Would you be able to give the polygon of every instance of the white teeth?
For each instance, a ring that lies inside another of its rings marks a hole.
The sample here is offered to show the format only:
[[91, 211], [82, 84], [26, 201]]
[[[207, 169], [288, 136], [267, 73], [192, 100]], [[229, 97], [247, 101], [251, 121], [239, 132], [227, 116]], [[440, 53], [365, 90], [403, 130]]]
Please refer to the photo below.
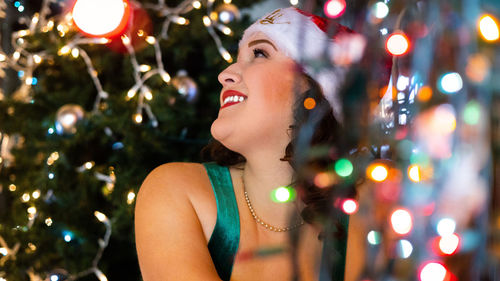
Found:
[[229, 96], [224, 99], [223, 104], [225, 104], [229, 102], [242, 102], [246, 99], [242, 96]]

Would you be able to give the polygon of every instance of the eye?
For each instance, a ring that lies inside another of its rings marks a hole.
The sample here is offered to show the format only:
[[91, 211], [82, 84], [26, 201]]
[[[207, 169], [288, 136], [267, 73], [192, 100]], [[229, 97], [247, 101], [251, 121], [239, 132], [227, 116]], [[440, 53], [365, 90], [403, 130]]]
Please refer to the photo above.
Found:
[[267, 52], [266, 52], [263, 50], [258, 48], [254, 48], [256, 49], [253, 49], [253, 53], [255, 58], [267, 58], [268, 56]]

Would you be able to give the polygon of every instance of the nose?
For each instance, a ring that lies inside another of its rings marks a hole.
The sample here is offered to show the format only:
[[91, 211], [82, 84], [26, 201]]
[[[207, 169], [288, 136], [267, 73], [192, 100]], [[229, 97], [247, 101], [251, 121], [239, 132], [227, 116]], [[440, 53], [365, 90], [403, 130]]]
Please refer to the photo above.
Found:
[[238, 68], [237, 63], [233, 63], [224, 70], [218, 75], [218, 80], [222, 85], [223, 87], [239, 83], [241, 80], [241, 76], [238, 70]]

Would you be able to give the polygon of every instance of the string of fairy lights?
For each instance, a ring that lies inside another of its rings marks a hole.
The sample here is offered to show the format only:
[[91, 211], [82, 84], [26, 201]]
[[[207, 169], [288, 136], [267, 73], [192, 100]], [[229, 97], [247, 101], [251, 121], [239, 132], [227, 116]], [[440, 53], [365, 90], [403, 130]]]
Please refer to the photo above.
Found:
[[[105, 45], [111, 41], [105, 37], [83, 37], [81, 33], [72, 32], [75, 28], [75, 21], [71, 12], [50, 17], [50, 5], [58, 5], [63, 8], [66, 3], [55, 0], [44, 0], [39, 11], [30, 18], [20, 15], [19, 22], [28, 25], [27, 29], [20, 30], [12, 33], [11, 42], [14, 51], [9, 54], [0, 48], [0, 70], [10, 68], [16, 71], [21, 84], [12, 97], [20, 102], [32, 102], [31, 88], [39, 83], [35, 75], [36, 69], [42, 62], [55, 56], [70, 56], [75, 59], [81, 58], [86, 66], [97, 93], [92, 114], [99, 113], [101, 102], [109, 96], [99, 79], [99, 71], [94, 67], [91, 56], [85, 50], [85, 45]], [[183, 15], [188, 13], [193, 9], [200, 9], [205, 4], [208, 14], [202, 18], [204, 25], [213, 39], [222, 57], [228, 62], [232, 61], [231, 55], [222, 45], [219, 35], [215, 32], [214, 27], [226, 35], [232, 35], [232, 29], [217, 21], [219, 15], [225, 15], [213, 11], [214, 0], [202, 1], [185, 0], [175, 7], [168, 7], [164, 0], [159, 0], [157, 4], [146, 4], [144, 8], [154, 11], [165, 19], [158, 37], [138, 29], [137, 34], [126, 33], [121, 36], [121, 40], [127, 51], [133, 70], [135, 84], [128, 90], [125, 98], [128, 102], [137, 96], [137, 110], [132, 119], [137, 123], [142, 123], [144, 112], [154, 127], [158, 126], [158, 122], [147, 101], [153, 100], [153, 92], [146, 84], [147, 80], [156, 75], [160, 76], [167, 85], [172, 80], [164, 65], [159, 40], [168, 40], [168, 31], [170, 24], [188, 25], [189, 21]], [[98, 241], [99, 248], [90, 268], [75, 274], [70, 273], [63, 269], [55, 269], [50, 273], [40, 274], [31, 269], [26, 272], [31, 280], [59, 280], [62, 276], [68, 280], [76, 280], [92, 273], [101, 281], [107, 280], [106, 276], [98, 267], [103, 252], [108, 245], [112, 231], [111, 222], [102, 212], [95, 211], [94, 216], [107, 227], [103, 238]], [[55, 29], [59, 37], [68, 41], [54, 55], [46, 50], [30, 52], [28, 42], [25, 37], [53, 31]], [[58, 118], [55, 128], [50, 128], [48, 133], [74, 133], [74, 124], [84, 116], [83, 109], [76, 105], [66, 105], [58, 111]], [[142, 39], [154, 48], [156, 65], [139, 64], [132, 40]], [[38, 214], [34, 201], [41, 197], [40, 190], [36, 190], [31, 193], [22, 193], [21, 200], [26, 203], [33, 202], [28, 209], [28, 222], [24, 229], [29, 230]], [[19, 242], [10, 247], [0, 235], [0, 265], [11, 259], [15, 259], [21, 246]], [[104, 194], [112, 194], [116, 180], [115, 170], [111, 167], [108, 174], [95, 171], [94, 176], [99, 180], [105, 182]], [[93, 169], [95, 164], [90, 160], [75, 169], [81, 173]], [[52, 152], [47, 159], [47, 167], [52, 166], [59, 158], [59, 152]], [[135, 193], [132, 189], [126, 196], [127, 204], [132, 205], [135, 199]], [[7, 5], [4, 0], [0, 0], [0, 16], [4, 16]], [[69, 243], [73, 238], [71, 231], [65, 231], [62, 238]], [[24, 10], [24, 6], [17, 0], [13, 4], [21, 14]], [[8, 135], [2, 133], [3, 145], [11, 145]], [[44, 221], [49, 228], [54, 223], [52, 217], [46, 217]], [[29, 243], [27, 251], [35, 251], [38, 247], [33, 243]], [[50, 189], [44, 197], [48, 200], [53, 196], [54, 191]], [[12, 183], [8, 190], [15, 192], [17, 187]], [[53, 172], [48, 172], [48, 178], [52, 180], [55, 176]], [[225, 0], [223, 4], [232, 6], [231, 1]], [[0, 270], [0, 281], [6, 280]], [[141, 4], [134, 1], [133, 5], [140, 8]], [[129, 19], [133, 22], [133, 12]], [[5, 96], [0, 92], [0, 100]], [[238, 13], [237, 9], [231, 12]], [[67, 40], [69, 35], [73, 38]]]
[[[491, 74], [492, 64], [487, 52], [478, 52], [467, 56], [466, 71], [458, 70], [443, 71], [433, 86], [421, 78], [430, 71], [418, 73], [414, 71], [406, 72], [394, 70], [388, 86], [378, 90], [382, 98], [378, 107], [378, 118], [382, 120], [383, 130], [392, 131], [404, 127], [415, 131], [416, 140], [410, 140], [408, 130], [399, 130], [395, 137], [398, 142], [396, 149], [404, 160], [405, 166], [401, 167], [386, 159], [373, 161], [366, 167], [366, 176], [376, 188], [369, 197], [395, 207], [387, 212], [388, 222], [382, 222], [372, 213], [366, 212], [366, 206], [373, 204], [364, 198], [343, 200], [339, 205], [346, 214], [365, 213], [367, 230], [366, 241], [378, 253], [383, 252], [382, 244], [389, 248], [386, 236], [391, 232], [398, 258], [406, 259], [417, 255], [417, 246], [428, 243], [412, 234], [431, 224], [434, 230], [430, 237], [434, 242], [432, 249], [417, 256], [419, 266], [418, 277], [420, 281], [445, 280], [451, 276], [450, 270], [444, 265], [443, 258], [465, 251], [470, 240], [470, 233], [465, 226], [466, 219], [456, 212], [446, 210], [457, 195], [468, 198], [467, 210], [462, 213], [472, 214], [479, 205], [484, 204], [485, 183], [474, 164], [485, 159], [478, 159], [466, 152], [470, 144], [481, 146], [483, 132], [470, 136], [465, 146], [453, 146], [452, 140], [457, 142], [460, 126], [480, 130], [480, 122], [486, 118], [482, 112], [485, 108], [475, 99], [466, 100], [462, 109], [451, 103], [442, 103], [421, 114], [415, 108], [416, 103], [424, 104], [436, 95], [456, 96], [462, 94], [467, 83], [478, 85], [485, 83]], [[154, 128], [159, 123], [148, 103], [154, 96], [153, 90], [147, 86], [147, 81], [158, 74], [167, 85], [173, 80], [163, 63], [160, 40], [168, 40], [168, 32], [171, 24], [186, 25], [191, 24], [185, 15], [194, 9], [206, 8], [207, 13], [202, 18], [205, 28], [213, 39], [222, 58], [228, 62], [232, 62], [232, 57], [222, 44], [217, 30], [225, 35], [232, 36], [232, 30], [226, 26], [226, 16], [214, 9], [215, 0], [198, 1], [186, 0], [174, 7], [169, 7], [164, 0], [158, 0], [157, 4], [145, 4], [144, 8], [156, 12], [162, 19], [162, 28], [158, 36], [139, 31], [134, 34], [128, 32], [120, 37], [133, 69], [134, 82], [125, 95], [125, 101], [137, 100], [137, 110], [132, 118], [135, 123], [142, 123], [145, 113]], [[101, 102], [113, 93], [107, 93], [100, 82], [98, 71], [93, 65], [91, 56], [83, 49], [90, 44], [109, 44], [109, 39], [101, 37], [84, 37], [77, 32], [55, 55], [45, 51], [30, 53], [24, 37], [38, 33], [46, 33], [56, 29], [59, 37], [67, 37], [75, 27], [70, 13], [49, 18], [49, 4], [63, 5], [59, 0], [44, 0], [40, 12], [25, 20], [29, 28], [12, 33], [11, 42], [14, 50], [10, 55], [0, 49], [0, 69], [9, 67], [17, 71], [22, 83], [13, 98], [27, 102], [31, 101], [30, 90], [38, 81], [34, 74], [37, 66], [54, 55], [82, 58], [98, 94], [92, 112], [98, 114]], [[376, 1], [369, 9], [368, 24], [376, 27], [385, 40], [385, 49], [396, 61], [414, 55], [422, 56], [421, 50], [407, 33], [399, 28], [393, 28], [383, 23], [390, 13], [390, 1]], [[71, 281], [93, 273], [100, 281], [108, 279], [98, 266], [112, 232], [111, 221], [101, 212], [95, 211], [94, 216], [106, 226], [106, 233], [98, 242], [99, 247], [91, 267], [76, 274], [71, 274], [62, 269], [55, 270], [46, 280], [56, 280], [63, 275]], [[314, 183], [318, 188], [328, 188], [340, 179], [350, 177], [357, 168], [349, 158], [342, 158], [334, 161], [332, 170], [315, 174]], [[476, 31], [486, 43], [496, 43], [499, 39], [499, 24], [494, 15], [483, 13], [477, 19]], [[142, 40], [154, 49], [156, 66], [141, 64], [137, 58], [133, 40]], [[331, 18], [341, 18], [347, 7], [346, 0], [327, 0], [324, 5], [324, 13]], [[0, 266], [10, 259], [14, 259], [23, 246], [18, 243], [9, 246], [0, 235]], [[94, 176], [105, 184], [105, 195], [113, 192], [116, 176], [112, 166], [107, 173], [94, 171]], [[286, 202], [295, 199], [294, 190], [288, 187], [278, 187], [271, 195], [274, 202]], [[27, 210], [28, 221], [25, 228], [29, 229], [37, 218], [43, 220], [48, 227], [54, 223], [50, 217], [40, 218], [33, 203]], [[439, 173], [450, 174], [453, 169], [461, 172], [459, 179], [465, 179], [469, 190], [455, 188], [464, 185], [450, 176], [436, 184]], [[24, 203], [33, 202], [41, 197], [51, 198], [53, 190], [42, 196], [38, 190], [20, 195]], [[61, 119], [62, 131], [70, 132], [72, 124], [80, 118], [73, 108], [73, 118]], [[81, 173], [95, 169], [95, 162], [88, 161], [75, 169]], [[59, 158], [59, 152], [52, 152], [47, 159], [47, 166], [52, 166]], [[27, 272], [31, 280], [43, 280], [40, 274], [32, 271]], [[132, 204], [136, 198], [133, 190], [127, 194], [127, 204]], [[0, 0], [0, 16], [5, 15], [6, 2]], [[427, 65], [419, 65], [420, 69], [430, 69], [432, 62], [426, 61]], [[36, 250], [36, 245], [31, 243], [25, 246], [30, 251]], [[70, 232], [64, 234], [64, 240], [71, 241], [72, 237]], [[415, 225], [430, 217], [429, 224]], [[13, 193], [17, 189], [13, 184], [8, 187]], [[381, 229], [380, 225], [389, 225], [389, 230]], [[313, 108], [314, 104], [303, 104], [307, 108]], [[6, 280], [0, 270], [0, 281]], [[432, 7], [428, 10], [440, 11], [438, 7]], [[299, 1], [291, 0], [290, 4], [297, 5]], [[232, 1], [225, 0], [223, 5], [229, 5]], [[231, 16], [237, 16], [237, 11], [232, 11]], [[49, 171], [49, 180], [55, 175]], [[458, 165], [466, 161], [469, 165]], [[367, 255], [367, 259], [378, 257]], [[138, 8], [140, 3], [132, 2]], [[428, 47], [425, 52], [433, 52]], [[375, 272], [378, 268], [369, 268]]]

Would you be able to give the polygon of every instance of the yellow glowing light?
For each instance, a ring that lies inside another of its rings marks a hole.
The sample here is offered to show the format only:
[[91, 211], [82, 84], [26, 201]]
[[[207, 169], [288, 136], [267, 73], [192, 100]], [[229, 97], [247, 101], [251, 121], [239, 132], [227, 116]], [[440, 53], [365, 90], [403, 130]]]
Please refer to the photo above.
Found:
[[374, 163], [374, 164], [369, 165], [367, 169], [367, 175], [373, 180], [377, 182], [381, 182], [387, 179], [389, 172], [386, 166], [382, 164], [378, 163]]
[[155, 37], [151, 36], [147, 36], [145, 40], [146, 40], [146, 42], [152, 45], [156, 42], [156, 41]]
[[18, 60], [19, 59], [21, 55], [19, 51], [15, 51], [12, 56], [14, 60]]
[[294, 6], [298, 5], [299, 1], [297, 0], [290, 0], [290, 4]]
[[153, 99], [153, 95], [152, 95], [151, 91], [147, 91], [144, 93], [144, 97], [148, 100], [149, 100], [149, 101]]
[[143, 37], [145, 34], [144, 30], [140, 29], [137, 33], [137, 34], [139, 37]]
[[42, 61], [42, 57], [38, 55], [34, 54], [36, 55], [33, 55], [33, 60], [36, 64], [40, 64]]
[[29, 33], [29, 30], [19, 30], [21, 31], [17, 31], [19, 32], [17, 33], [19, 37], [23, 37], [29, 35], [30, 31]]
[[228, 62], [231, 63], [233, 60], [229, 52], [225, 50], [224, 51], [222, 54], [223, 58]]
[[79, 56], [79, 49], [77, 48], [73, 48], [71, 52], [71, 54], [74, 58], [78, 58]]
[[27, 77], [25, 80], [25, 84], [28, 85], [32, 85], [33, 80], [32, 77]]
[[182, 17], [177, 17], [174, 19], [177, 24], [181, 25], [185, 25], [189, 24], [189, 22], [186, 18]]
[[12, 192], [16, 191], [17, 188], [16, 185], [12, 184], [9, 185], [9, 190]]
[[108, 220], [107, 216], [102, 213], [98, 211], [95, 211], [94, 214], [97, 219], [101, 222], [103, 222], [107, 220]]
[[121, 38], [124, 45], [129, 45], [131, 42], [129, 37], [125, 35], [122, 35]]
[[165, 83], [169, 83], [171, 80], [171, 79], [170, 75], [166, 72], [162, 70], [160, 70], [160, 73], [161, 77]]
[[226, 35], [230, 35], [232, 34], [232, 30], [228, 27], [224, 27], [222, 30], [222, 32]]
[[88, 163], [87, 161], [84, 165], [84, 167], [88, 170], [92, 169], [92, 168], [94, 165], [94, 163], [90, 161]]
[[224, 0], [224, 1], [225, 4], [229, 4], [233, 1], [231, 0]]
[[392, 213], [390, 220], [391, 220], [392, 227], [395, 232], [399, 234], [404, 235], [410, 232], [413, 226], [413, 221], [411, 214], [406, 210], [402, 209], [398, 209]]
[[136, 123], [142, 123], [143, 119], [143, 116], [140, 114], [135, 114], [133, 118]]
[[28, 243], [28, 246], [31, 251], [35, 251], [37, 249], [36, 245], [35, 245], [32, 243]]
[[192, 6], [196, 9], [200, 9], [201, 7], [202, 6], [200, 1], [194, 1], [193, 3], [192, 1]]
[[488, 41], [495, 41], [499, 39], [500, 37], [499, 27], [497, 21], [493, 16], [489, 15], [483, 15], [479, 20], [479, 29], [480, 33], [485, 40]]
[[36, 214], [37, 211], [35, 207], [29, 207], [27, 210], [29, 214]]
[[135, 96], [137, 92], [138, 91], [134, 88], [130, 89], [127, 93], [127, 100], [129, 100]]
[[53, 222], [51, 218], [50, 217], [45, 220], [45, 224], [48, 226], [51, 226]]
[[21, 198], [22, 201], [24, 202], [28, 202], [30, 199], [30, 195], [28, 193], [24, 193]]
[[70, 47], [66, 45], [67, 46], [63, 46], [59, 51], [58, 54], [61, 55], [65, 55], [70, 53], [71, 52], [71, 48]]
[[414, 182], [420, 182], [421, 178], [420, 174], [420, 167], [417, 165], [410, 165], [408, 169], [408, 175], [411, 181], [412, 180]]
[[136, 195], [133, 191], [130, 191], [127, 195], [127, 204], [129, 204], [129, 205], [133, 203], [135, 199]]
[[217, 21], [218, 19], [218, 13], [214, 11], [212, 11], [209, 16], [210, 16], [210, 19], [214, 21]]
[[5, 61], [7, 57], [5, 56], [7, 55], [1, 54], [0, 55], [0, 62], [1, 62]]
[[0, 254], [4, 256], [6, 256], [8, 254], [8, 250], [6, 248], [2, 247], [0, 249]]
[[139, 71], [142, 72], [146, 72], [150, 70], [151, 70], [151, 66], [149, 65], [144, 64], [139, 66]]
[[203, 21], [204, 25], [208, 27], [209, 26], [211, 25], [211, 21], [209, 17], [207, 16], [203, 16]]
[[410, 44], [409, 40], [404, 33], [398, 32], [391, 35], [390, 35], [386, 42], [386, 48], [389, 53], [395, 56], [400, 56], [405, 54], [409, 51]]
[[40, 190], [36, 190], [32, 193], [32, 197], [35, 199], [38, 199], [39, 198], [41, 194]]

